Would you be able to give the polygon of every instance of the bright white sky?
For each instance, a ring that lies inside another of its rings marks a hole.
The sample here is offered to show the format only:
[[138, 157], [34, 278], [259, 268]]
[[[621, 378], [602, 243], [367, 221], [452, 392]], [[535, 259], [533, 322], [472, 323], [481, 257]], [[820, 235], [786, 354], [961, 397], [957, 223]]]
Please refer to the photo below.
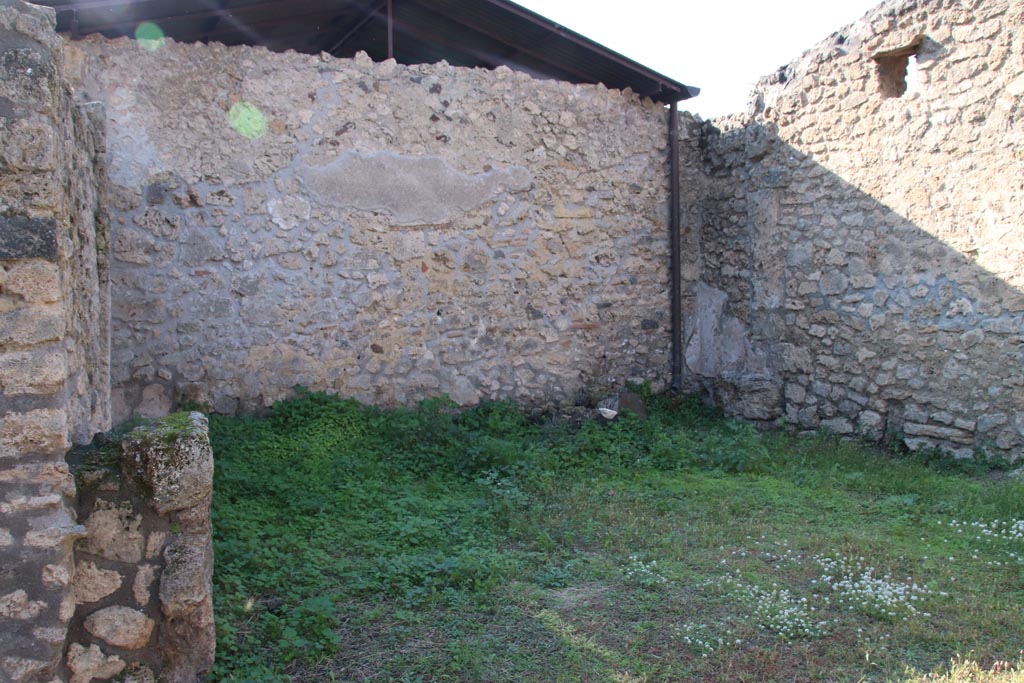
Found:
[[707, 118], [745, 111], [750, 88], [759, 78], [790, 62], [816, 43], [842, 27], [860, 18], [882, 0], [610, 0], [515, 0], [519, 4], [680, 82], [702, 88], [697, 98], [682, 102], [680, 107]]

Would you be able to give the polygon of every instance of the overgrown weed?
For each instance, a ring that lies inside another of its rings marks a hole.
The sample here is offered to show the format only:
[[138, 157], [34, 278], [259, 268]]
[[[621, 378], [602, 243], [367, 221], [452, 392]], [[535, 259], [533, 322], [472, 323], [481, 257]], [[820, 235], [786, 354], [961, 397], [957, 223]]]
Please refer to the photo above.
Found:
[[646, 395], [649, 417], [574, 424], [548, 416], [526, 417], [508, 400], [461, 411], [446, 399], [432, 399], [413, 409], [382, 410], [321, 393], [303, 392], [295, 399], [275, 405], [268, 419], [210, 417], [216, 467], [214, 506], [218, 656], [213, 681], [335, 681], [830, 680], [1020, 682], [1020, 666], [993, 663], [1016, 660], [1024, 646], [1024, 485], [835, 439], [766, 433], [720, 415], [697, 399]]

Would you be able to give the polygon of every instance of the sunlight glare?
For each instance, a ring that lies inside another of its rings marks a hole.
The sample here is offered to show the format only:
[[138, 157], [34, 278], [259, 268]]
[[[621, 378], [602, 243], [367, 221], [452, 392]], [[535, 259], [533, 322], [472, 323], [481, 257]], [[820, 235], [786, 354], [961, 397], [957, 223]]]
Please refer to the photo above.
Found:
[[241, 135], [249, 139], [256, 139], [261, 137], [267, 132], [267, 122], [266, 117], [258, 107], [250, 102], [242, 101], [234, 104], [229, 111], [228, 116], [231, 127]]
[[166, 42], [166, 38], [162, 29], [156, 23], [146, 21], [139, 24], [135, 32], [135, 38], [141, 48], [150, 52], [155, 52], [162, 48]]

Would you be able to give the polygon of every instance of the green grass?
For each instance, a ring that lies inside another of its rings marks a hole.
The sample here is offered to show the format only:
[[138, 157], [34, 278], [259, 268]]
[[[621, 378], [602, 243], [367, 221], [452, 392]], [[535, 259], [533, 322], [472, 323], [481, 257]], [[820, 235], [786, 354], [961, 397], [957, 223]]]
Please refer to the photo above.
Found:
[[511, 402], [491, 403], [460, 413], [444, 400], [431, 400], [412, 410], [383, 411], [321, 394], [308, 394], [276, 406], [269, 419], [210, 417], [216, 464], [214, 507], [218, 649], [214, 681], [924, 681], [1021, 683], [1024, 671], [1024, 484], [940, 458], [899, 456], [825, 436], [806, 438], [760, 433], [748, 425], [722, 418], [696, 400], [647, 396], [651, 417], [576, 425], [547, 418], [525, 419]]

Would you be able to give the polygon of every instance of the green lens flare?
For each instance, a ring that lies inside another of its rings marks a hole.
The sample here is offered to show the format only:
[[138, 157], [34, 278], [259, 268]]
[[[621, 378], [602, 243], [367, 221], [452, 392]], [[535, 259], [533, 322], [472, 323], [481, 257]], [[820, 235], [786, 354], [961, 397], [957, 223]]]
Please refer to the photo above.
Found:
[[147, 51], [154, 52], [160, 49], [165, 45], [166, 41], [165, 35], [163, 31], [157, 24], [150, 22], [142, 22], [138, 26], [135, 32], [135, 38], [141, 48]]
[[233, 105], [228, 114], [230, 125], [241, 135], [250, 139], [255, 139], [263, 136], [267, 130], [267, 122], [266, 117], [258, 107], [252, 103], [243, 101]]

